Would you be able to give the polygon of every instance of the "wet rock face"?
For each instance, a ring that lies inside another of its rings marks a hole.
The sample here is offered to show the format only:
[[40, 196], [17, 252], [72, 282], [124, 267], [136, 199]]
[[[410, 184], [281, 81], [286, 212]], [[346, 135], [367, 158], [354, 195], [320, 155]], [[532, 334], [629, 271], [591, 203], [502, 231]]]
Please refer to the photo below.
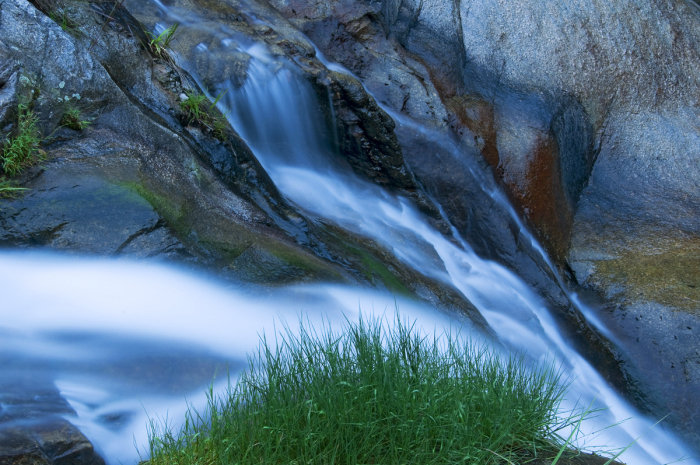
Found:
[[[412, 137], [400, 140], [406, 162], [418, 179], [442, 204], [455, 224], [473, 223], [464, 212], [475, 210], [458, 200], [460, 193], [450, 188], [455, 171], [466, 171], [473, 161], [465, 159], [481, 154], [493, 168], [499, 180], [508, 188], [511, 199], [535, 227], [540, 238], [559, 259], [564, 260], [571, 229], [574, 205], [592, 164], [592, 140], [580, 107], [573, 98], [559, 105], [540, 96], [531, 96], [516, 88], [492, 86], [481, 94], [462, 83], [464, 58], [459, 41], [450, 35], [459, 30], [459, 18], [451, 16], [443, 7], [434, 15], [445, 22], [442, 37], [423, 26], [407, 1], [394, 12], [388, 3], [339, 1], [319, 3], [278, 0], [272, 3], [316, 43], [328, 57], [356, 73], [378, 102], [396, 112], [408, 116], [440, 131], [451, 131], [461, 139], [465, 162], [448, 170], [432, 170], [431, 165], [439, 164], [439, 156]], [[475, 241], [481, 240], [466, 229], [459, 228], [461, 232]], [[505, 258], [480, 250], [499, 260]], [[434, 1], [429, 8], [438, 8]]]
[[[0, 242], [3, 246], [22, 247], [44, 246], [62, 250], [165, 258], [221, 268], [238, 279], [259, 281], [268, 269], [272, 280], [280, 279], [279, 268], [289, 271], [283, 280], [306, 279], [317, 274], [338, 277], [338, 271], [297, 246], [288, 234], [298, 234], [301, 228], [288, 217], [292, 213], [242, 140], [227, 126], [214, 138], [211, 129], [184, 118], [178, 98], [185, 88], [194, 89], [190, 77], [166, 59], [153, 59], [138, 41], [143, 29], [126, 10], [105, 3], [63, 2], [60, 6], [75, 29], [64, 31], [43, 13], [24, 1], [3, 4], [0, 10], [3, 41], [0, 52], [4, 66], [0, 75], [2, 125], [12, 124], [18, 101], [27, 101], [40, 120], [47, 160], [18, 180], [29, 190], [14, 198], [0, 199]], [[267, 251], [268, 256], [252, 274], [249, 258], [239, 267], [236, 257], [251, 247]], [[80, 131], [59, 125], [64, 114], [74, 107], [89, 124]], [[43, 8], [59, 8], [56, 2], [47, 2]]]
[[576, 205], [593, 163], [592, 131], [582, 108], [575, 100], [567, 99], [562, 104], [555, 104], [549, 100], [538, 96], [524, 96], [513, 90], [507, 88], [495, 93], [491, 103], [480, 98], [453, 98], [448, 102], [456, 116], [455, 127], [471, 131], [480, 153], [490, 166], [516, 208], [532, 227], [535, 234], [558, 264], [562, 264], [566, 258]]
[[97, 455], [90, 443], [77, 428], [62, 417], [75, 413], [52, 385], [41, 380], [18, 377], [4, 371], [0, 386], [0, 464], [5, 465], [104, 465], [103, 459]]
[[339, 143], [339, 150], [355, 170], [362, 173], [374, 182], [387, 188], [415, 191], [416, 186], [405, 165], [401, 148], [394, 132], [395, 126], [392, 119], [378, 107], [374, 99], [370, 98], [359, 81], [346, 74], [331, 72], [328, 77], [332, 94], [332, 103], [338, 123]]
[[281, 12], [295, 26], [309, 36], [328, 58], [344, 66], [360, 77], [377, 101], [381, 104], [434, 124], [445, 125], [447, 116], [434, 85], [430, 80], [428, 71], [421, 61], [403, 51], [392, 38], [388, 37], [383, 27], [377, 2], [337, 0], [327, 2], [287, 0], [272, 0], [271, 4]]
[[25, 421], [19, 426], [7, 426], [0, 424], [0, 464], [5, 465], [104, 465], [102, 458], [97, 455], [89, 441], [69, 422], [59, 417], [48, 419], [44, 417], [37, 422]]
[[32, 191], [18, 199], [5, 202], [0, 220], [0, 245], [7, 247], [49, 247], [57, 249], [67, 249], [90, 253], [124, 254], [143, 257], [176, 258], [189, 255], [181, 242], [171, 234], [165, 223], [154, 210], [152, 206], [134, 191], [123, 185], [113, 184], [93, 173], [79, 173], [78, 165], [56, 168], [24, 185]]

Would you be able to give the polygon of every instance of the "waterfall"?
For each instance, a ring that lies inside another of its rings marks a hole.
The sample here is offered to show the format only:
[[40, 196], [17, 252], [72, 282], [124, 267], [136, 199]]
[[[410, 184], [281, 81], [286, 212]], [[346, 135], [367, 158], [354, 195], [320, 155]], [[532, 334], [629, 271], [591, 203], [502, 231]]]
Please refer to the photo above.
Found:
[[[463, 318], [412, 300], [369, 289], [325, 284], [289, 286], [277, 289], [239, 287], [169, 266], [122, 260], [86, 259], [45, 254], [0, 252], [0, 280], [3, 284], [3, 311], [13, 316], [0, 323], [0, 352], [5, 377], [30, 375], [50, 381], [78, 414], [67, 417], [89, 438], [110, 464], [135, 464], [146, 450], [148, 419], [181, 421], [187, 405], [203, 405], [205, 387], [212, 383], [216, 392], [246, 364], [246, 355], [256, 348], [260, 335], [302, 318], [315, 325], [337, 324], [362, 312], [391, 315], [396, 307], [426, 333], [449, 331], [475, 338], [483, 337]], [[353, 173], [336, 151], [315, 94], [293, 64], [269, 54], [261, 44], [241, 43], [238, 50], [251, 56], [246, 81], [239, 87], [224, 76], [218, 87], [226, 90], [218, 105], [254, 153], [281, 193], [307, 215], [319, 218], [380, 244], [400, 261], [424, 275], [459, 290], [480, 311], [505, 349], [525, 353], [531, 360], [550, 360], [560, 365], [574, 380], [563, 408], [592, 405], [606, 410], [581, 424], [582, 435], [576, 445], [591, 450], [630, 447], [620, 458], [635, 465], [666, 463], [690, 454], [679, 440], [626, 403], [561, 335], [543, 298], [514, 273], [498, 263], [481, 258], [455, 229], [448, 238], [431, 226], [410, 200], [386, 191]], [[496, 187], [484, 182], [484, 189], [519, 220]], [[196, 24], [194, 13], [178, 20]], [[533, 248], [542, 250], [530, 234]], [[604, 334], [605, 328], [588, 315]], [[398, 124], [417, 124], [410, 121], [401, 119]], [[157, 6], [167, 13], [165, 5], [156, 1]]]
[[[637, 412], [609, 387], [600, 374], [563, 339], [544, 302], [523, 280], [500, 264], [481, 259], [455, 231], [456, 241], [451, 241], [431, 226], [408, 200], [388, 193], [334, 163], [333, 148], [298, 132], [300, 127], [323, 128], [317, 103], [311, 87], [280, 63], [264, 66], [265, 61], [273, 62], [269, 56], [249, 68], [248, 81], [240, 88], [228, 87], [227, 98], [220, 109], [230, 116], [231, 123], [248, 143], [281, 192], [291, 201], [308, 213], [333, 222], [357, 234], [368, 237], [392, 251], [397, 258], [425, 275], [453, 286], [475, 305], [502, 342], [513, 350], [524, 352], [537, 359], [553, 357], [573, 376], [574, 383], [568, 405], [593, 402], [607, 410], [583, 426], [584, 433], [600, 431], [611, 425], [621, 423], [615, 430], [602, 436], [590, 435], [584, 438], [587, 446], [620, 447], [636, 442], [621, 458], [632, 464], [650, 464], [670, 462], [684, 455], [683, 448], [677, 440]], [[489, 194], [506, 203], [502, 194], [489, 185]], [[273, 133], [261, 138], [260, 128], [279, 127]], [[529, 232], [528, 237], [547, 261], [546, 255]], [[249, 111], [255, 107], [255, 124], [251, 129]], [[269, 140], [280, 134], [291, 134], [293, 137]], [[276, 100], [280, 94], [295, 102]], [[527, 231], [518, 218], [522, 231]]]

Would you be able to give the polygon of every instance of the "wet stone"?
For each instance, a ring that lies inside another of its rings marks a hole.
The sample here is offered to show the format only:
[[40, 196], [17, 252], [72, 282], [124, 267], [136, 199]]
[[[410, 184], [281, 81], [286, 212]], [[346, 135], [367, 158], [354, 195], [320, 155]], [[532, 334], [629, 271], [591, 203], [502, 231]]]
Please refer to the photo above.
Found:
[[58, 417], [52, 417], [34, 421], [24, 421], [20, 423], [0, 424], [0, 465], [104, 465], [104, 461], [95, 452], [89, 441], [71, 424], [65, 419]]
[[78, 429], [62, 416], [75, 413], [51, 383], [45, 380], [39, 380], [13, 371], [3, 370], [3, 376], [0, 380], [0, 465], [104, 465], [103, 459], [97, 455], [92, 445]]

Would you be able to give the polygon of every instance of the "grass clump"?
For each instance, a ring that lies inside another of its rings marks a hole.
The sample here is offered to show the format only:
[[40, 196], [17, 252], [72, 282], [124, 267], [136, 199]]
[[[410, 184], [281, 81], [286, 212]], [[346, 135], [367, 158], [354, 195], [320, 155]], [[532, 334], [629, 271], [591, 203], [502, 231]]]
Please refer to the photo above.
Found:
[[237, 384], [220, 398], [209, 392], [209, 406], [205, 412], [190, 411], [180, 432], [152, 425], [149, 465], [222, 464], [487, 464], [525, 463], [546, 454], [551, 458], [561, 449], [562, 442], [555, 430], [563, 425], [556, 415], [563, 392], [559, 373], [549, 366], [528, 371], [520, 358], [502, 359], [483, 346], [469, 342], [458, 342], [449, 337], [423, 338], [410, 326], [397, 321], [392, 330], [385, 330], [378, 321], [366, 323], [361, 320], [358, 324], [347, 324], [342, 333], [318, 332], [301, 326], [299, 336], [288, 330], [271, 345], [264, 338], [257, 354]]
[[38, 121], [37, 117], [26, 104], [19, 104], [17, 124], [13, 135], [8, 138], [3, 146], [0, 158], [0, 165], [4, 174], [10, 177], [20, 174], [22, 170], [40, 160], [42, 156], [42, 152], [39, 147], [41, 140], [41, 135], [37, 125]]
[[64, 127], [78, 131], [81, 131], [87, 128], [91, 123], [90, 121], [83, 118], [82, 113], [77, 107], [71, 106], [73, 107], [68, 108], [63, 115], [59, 124]]
[[216, 138], [223, 141], [225, 138], [225, 134], [227, 126], [227, 121], [223, 115], [217, 113], [216, 106], [224, 94], [219, 94], [213, 102], [210, 102], [205, 94], [190, 91], [186, 91], [184, 99], [180, 103], [180, 108], [184, 115], [187, 124], [196, 124], [206, 129]]
[[150, 39], [148, 45], [150, 50], [154, 56], [164, 59], [168, 59], [169, 57], [167, 50], [179, 25], [177, 23], [165, 29], [158, 35], [148, 32], [147, 33]]

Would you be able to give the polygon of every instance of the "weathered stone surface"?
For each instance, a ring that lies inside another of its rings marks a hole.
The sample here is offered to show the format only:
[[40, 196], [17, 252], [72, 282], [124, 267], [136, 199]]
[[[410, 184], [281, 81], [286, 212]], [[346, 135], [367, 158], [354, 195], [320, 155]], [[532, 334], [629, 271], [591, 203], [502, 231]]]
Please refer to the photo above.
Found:
[[447, 113], [440, 101], [439, 95], [429, 77], [429, 69], [397, 45], [395, 41], [387, 37], [380, 21], [378, 8], [370, 2], [361, 2], [346, 0], [336, 0], [328, 2], [314, 1], [274, 0], [271, 3], [297, 27], [310, 37], [330, 59], [344, 66], [360, 77], [378, 103], [432, 124], [446, 125]]
[[[700, 410], [678, 406], [694, 405], [692, 399], [700, 393], [698, 338], [700, 323], [700, 226], [697, 213], [700, 209], [700, 130], [691, 122], [698, 117], [694, 111], [680, 109], [671, 113], [667, 110], [610, 118], [597, 162], [579, 203], [569, 257], [569, 261], [579, 282], [603, 295], [610, 302], [609, 325], [620, 332], [624, 349], [631, 354], [629, 365], [649, 393], [650, 409], [656, 412], [672, 412], [668, 421], [683, 425], [692, 444], [700, 448]], [[641, 131], [647, 132], [643, 139], [638, 136]]]
[[401, 149], [394, 133], [394, 122], [385, 112], [380, 109], [374, 99], [367, 94], [361, 82], [349, 75], [332, 71], [328, 76], [335, 113], [338, 123], [340, 153], [346, 157], [353, 168], [369, 177], [373, 182], [391, 189], [416, 190], [416, 186], [405, 165]]
[[[19, 78], [19, 63], [9, 60], [4, 60], [0, 66], [0, 129], [4, 132], [9, 132], [9, 128], [13, 123], [11, 116], [13, 113], [13, 109], [17, 106], [16, 97]], [[8, 55], [7, 51], [3, 51], [3, 55]]]
[[89, 441], [72, 425], [67, 421], [59, 417], [49, 419], [45, 417], [36, 422], [24, 421], [19, 425], [0, 425], [0, 464], [5, 465], [103, 465], [104, 461], [97, 455]]

